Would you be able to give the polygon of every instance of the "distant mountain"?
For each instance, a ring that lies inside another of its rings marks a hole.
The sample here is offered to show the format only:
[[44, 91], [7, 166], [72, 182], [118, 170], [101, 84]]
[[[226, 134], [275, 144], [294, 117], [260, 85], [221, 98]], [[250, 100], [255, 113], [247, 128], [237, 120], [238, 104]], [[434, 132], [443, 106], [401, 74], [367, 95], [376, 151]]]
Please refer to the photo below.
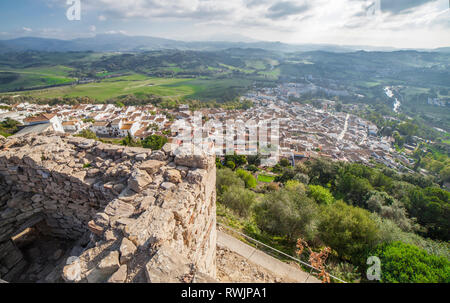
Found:
[[445, 53], [450, 53], [450, 47], [441, 47], [443, 48], [439, 48], [435, 49], [435, 51]]
[[[76, 51], [115, 52], [133, 52], [168, 49], [208, 51], [222, 50], [232, 48], [245, 48], [260, 49], [278, 52], [296, 52], [325, 51], [337, 53], [344, 53], [362, 50], [369, 51], [394, 51], [397, 49], [384, 47], [356, 46], [344, 46], [325, 44], [287, 44], [278, 42], [253, 41], [249, 39], [245, 42], [209, 41], [187, 42], [154, 37], [142, 36], [129, 36], [121, 34], [103, 34], [88, 38], [80, 38], [72, 40], [62, 40], [32, 37], [27, 37], [8, 40], [0, 40], [0, 52], [23, 51], [53, 51], [57, 52]], [[441, 52], [450, 52], [450, 48], [443, 48], [435, 50]], [[243, 36], [240, 40], [244, 40]]]

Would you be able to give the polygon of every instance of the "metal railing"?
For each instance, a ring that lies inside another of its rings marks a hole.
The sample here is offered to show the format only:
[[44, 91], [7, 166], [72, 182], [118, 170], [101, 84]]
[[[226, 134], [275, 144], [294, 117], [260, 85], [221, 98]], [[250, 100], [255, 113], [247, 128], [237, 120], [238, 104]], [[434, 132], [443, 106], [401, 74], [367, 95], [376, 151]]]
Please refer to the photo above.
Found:
[[[309, 276], [305, 279], [305, 283], [314, 271], [321, 272], [321, 270], [303, 261], [285, 253], [279, 250], [269, 246], [234, 229], [230, 227], [223, 224], [217, 222], [217, 225], [235, 233], [254, 243], [257, 249], [259, 245], [265, 248], [269, 249], [269, 253], [268, 254], [277, 259], [281, 261], [279, 257], [275, 256], [277, 255], [270, 252], [271, 251], [275, 252], [296, 262], [311, 269], [311, 270], [308, 275]], [[329, 276], [334, 279], [342, 283], [349, 283], [335, 276], [328, 273]], [[250, 259], [254, 252], [253, 253], [246, 259]]]

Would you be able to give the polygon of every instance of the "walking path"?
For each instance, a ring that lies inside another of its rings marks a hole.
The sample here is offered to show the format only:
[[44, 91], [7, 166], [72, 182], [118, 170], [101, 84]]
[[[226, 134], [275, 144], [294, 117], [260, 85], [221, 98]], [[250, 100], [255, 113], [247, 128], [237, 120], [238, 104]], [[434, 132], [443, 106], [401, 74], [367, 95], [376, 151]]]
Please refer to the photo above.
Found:
[[249, 261], [270, 271], [277, 275], [299, 283], [321, 283], [321, 281], [305, 272], [295, 267], [285, 263], [273, 257], [268, 255], [261, 251], [244, 243], [233, 237], [221, 231], [217, 231], [217, 244], [226, 248], [244, 257]]

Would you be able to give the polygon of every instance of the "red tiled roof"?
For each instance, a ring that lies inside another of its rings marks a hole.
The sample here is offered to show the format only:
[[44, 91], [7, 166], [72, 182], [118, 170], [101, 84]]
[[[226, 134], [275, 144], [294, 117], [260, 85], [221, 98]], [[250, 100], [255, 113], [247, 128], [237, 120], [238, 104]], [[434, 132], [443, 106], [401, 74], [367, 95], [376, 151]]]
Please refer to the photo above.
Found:
[[43, 114], [33, 117], [29, 117], [25, 119], [24, 118], [24, 122], [29, 123], [38, 122], [42, 122], [51, 120], [51, 119], [57, 115], [54, 114]]

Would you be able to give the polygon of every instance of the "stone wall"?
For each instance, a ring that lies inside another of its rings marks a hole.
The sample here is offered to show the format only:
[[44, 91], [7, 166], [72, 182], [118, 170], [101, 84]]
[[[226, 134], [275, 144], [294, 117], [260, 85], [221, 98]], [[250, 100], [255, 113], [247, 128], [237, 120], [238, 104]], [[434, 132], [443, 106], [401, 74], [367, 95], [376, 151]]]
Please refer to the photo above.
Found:
[[[0, 144], [0, 278], [8, 277], [22, 266], [21, 257], [11, 240], [13, 236], [42, 221], [46, 223], [43, 232], [53, 236], [75, 240], [87, 235], [89, 240], [85, 246], [74, 250], [80, 252], [68, 259], [62, 274], [65, 280], [71, 282], [178, 282], [204, 281], [215, 277], [216, 224], [215, 217], [215, 163], [213, 157], [192, 155], [182, 152], [174, 156], [167, 145], [162, 151], [109, 145], [92, 140], [51, 133], [40, 136], [30, 135], [8, 139]], [[15, 251], [16, 259], [7, 258], [11, 251]]]

